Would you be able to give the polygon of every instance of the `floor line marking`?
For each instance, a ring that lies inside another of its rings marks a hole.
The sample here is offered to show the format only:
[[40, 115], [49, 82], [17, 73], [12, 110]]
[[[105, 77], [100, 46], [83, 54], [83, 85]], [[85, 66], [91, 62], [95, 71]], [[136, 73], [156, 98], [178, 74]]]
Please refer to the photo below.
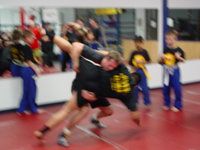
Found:
[[128, 150], [124, 147], [123, 147], [120, 145], [116, 143], [105, 138], [99, 136], [95, 134], [89, 130], [81, 126], [78, 125], [75, 127], [86, 133], [89, 135], [90, 135], [107, 143], [114, 147], [115, 149], [120, 150]]
[[185, 90], [186, 93], [193, 95], [200, 95], [200, 93], [188, 90]]
[[[200, 105], [200, 102], [196, 101], [198, 102], [191, 100], [187, 100], [184, 98], [183, 97], [183, 101], [189, 103]], [[151, 93], [151, 94], [159, 96], [162, 96], [162, 94], [155, 93]]]
[[[123, 147], [120, 145], [114, 142], [112, 142], [104, 138], [98, 136], [87, 129], [78, 125], [75, 126], [75, 127], [80, 130], [92, 136], [105, 142], [113, 146], [115, 149], [120, 150], [129, 150], [127, 149], [124, 147]], [[44, 110], [47, 114], [51, 115], [54, 113], [46, 110], [45, 110]]]

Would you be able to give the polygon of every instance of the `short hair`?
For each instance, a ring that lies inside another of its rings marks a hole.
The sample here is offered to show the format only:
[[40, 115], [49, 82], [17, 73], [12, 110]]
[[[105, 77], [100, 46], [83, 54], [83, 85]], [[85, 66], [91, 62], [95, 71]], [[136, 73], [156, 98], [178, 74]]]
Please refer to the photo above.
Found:
[[134, 85], [135, 86], [139, 84], [141, 80], [141, 76], [138, 72], [134, 72], [130, 74], [132, 75], [131, 76], [134, 82], [133, 86]]
[[143, 40], [144, 40], [142, 36], [135, 36], [134, 41], [137, 42], [143, 42]]
[[33, 32], [27, 29], [23, 31], [23, 38], [24, 38], [28, 36], [34, 35]]
[[21, 39], [23, 36], [23, 34], [21, 30], [17, 29], [15, 29], [14, 31], [13, 29], [12, 35], [12, 39], [13, 41], [17, 41]]
[[177, 31], [173, 29], [172, 29], [168, 31], [167, 31], [165, 35], [172, 35], [176, 37], [178, 37], [178, 31]]
[[121, 64], [123, 62], [123, 58], [120, 53], [115, 50], [110, 50], [112, 51], [108, 51], [110, 52], [105, 56], [109, 59], [113, 59], [114, 60], [119, 64]]

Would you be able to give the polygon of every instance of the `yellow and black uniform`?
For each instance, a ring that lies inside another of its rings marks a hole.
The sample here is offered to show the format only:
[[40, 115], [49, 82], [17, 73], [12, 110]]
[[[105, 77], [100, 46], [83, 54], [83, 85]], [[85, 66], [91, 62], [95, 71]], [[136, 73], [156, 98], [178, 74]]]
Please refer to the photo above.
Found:
[[17, 44], [15, 44], [11, 46], [10, 53], [12, 61], [12, 62], [23, 66], [23, 65], [27, 66], [26, 61], [31, 60], [33, 63], [34, 61], [31, 48], [27, 45]]
[[183, 59], [185, 56], [184, 52], [181, 48], [177, 47], [179, 48], [172, 49], [168, 48], [164, 49], [164, 52], [165, 58], [163, 62], [163, 88], [164, 102], [164, 106], [170, 108], [171, 104], [170, 93], [170, 89], [171, 87], [174, 89], [176, 97], [175, 95], [175, 98], [174, 107], [181, 110], [182, 108], [182, 93], [180, 79], [180, 70], [177, 63], [180, 61], [175, 57], [176, 52], [177, 54], [178, 52]]
[[129, 110], [134, 111], [136, 110], [136, 102], [135, 97], [132, 91], [133, 91], [134, 86], [136, 85], [136, 81], [133, 80], [130, 73], [127, 68], [124, 64], [120, 64], [117, 68], [111, 71], [106, 71], [102, 70], [102, 82], [101, 84], [102, 88], [102, 92], [101, 94], [106, 97], [115, 98], [119, 99]]
[[[117, 68], [111, 71], [105, 71], [101, 68], [100, 67], [101, 76], [99, 77], [100, 81], [98, 80], [100, 88], [96, 88], [100, 91], [97, 92], [97, 96], [104, 97], [116, 98], [122, 101], [127, 108], [132, 111], [135, 111], [136, 109], [136, 105], [134, 96], [132, 92], [133, 88], [135, 85], [136, 81], [133, 80], [128, 70], [124, 64], [120, 64]], [[97, 52], [87, 46], [84, 46], [83, 50], [81, 55], [94, 62], [100, 64], [102, 60], [104, 57], [105, 56]]]
[[[150, 76], [145, 66], [146, 61], [147, 62], [150, 62], [150, 58], [148, 53], [147, 50], [143, 49], [139, 50], [132, 51], [134, 52], [132, 53], [130, 58], [129, 63], [134, 69], [134, 70], [140, 74], [141, 78], [141, 83], [140, 81], [139, 86], [134, 88], [134, 91], [133, 91], [137, 101], [138, 103], [138, 93], [141, 89], [142, 90], [144, 102], [144, 105], [150, 105], [151, 103], [150, 97], [149, 95], [149, 91], [147, 83], [147, 78], [150, 78]], [[138, 61], [142, 61], [144, 63], [137, 63]]]
[[151, 60], [147, 51], [148, 50], [142, 49], [141, 50], [137, 50], [133, 51], [133, 53], [131, 55], [129, 62], [129, 64], [135, 68], [135, 70], [140, 69], [142, 69], [144, 72], [147, 78], [151, 78], [150, 77], [146, 69], [144, 64], [143, 63], [139, 63], [138, 65], [137, 61], [142, 61], [146, 63], [146, 62], [150, 62]]
[[182, 58], [185, 58], [185, 54], [183, 50], [179, 47], [178, 47], [174, 49], [172, 49], [168, 48], [164, 49], [164, 54], [167, 59], [164, 60], [164, 64], [170, 66], [176, 65], [176, 64], [180, 61], [176, 59], [175, 54], [175, 53], [179, 53]]
[[12, 63], [16, 65], [14, 68], [12, 64], [11, 69], [12, 69], [11, 71], [13, 76], [19, 76], [19, 71], [21, 70], [17, 67], [26, 67], [29, 65], [26, 62], [29, 60], [33, 62], [35, 62], [33, 58], [32, 52], [31, 48], [27, 45], [19, 44], [15, 44], [11, 46], [10, 51], [10, 55]]
[[35, 104], [36, 96], [36, 84], [34, 78], [33, 80], [33, 75], [34, 77], [35, 73], [31, 67], [30, 68], [26, 61], [30, 61], [34, 62], [31, 48], [27, 45], [17, 44], [15, 44], [11, 46], [10, 53], [12, 61], [11, 68], [12, 75], [15, 76], [21, 77], [23, 81], [23, 94], [18, 111], [21, 115], [22, 114], [27, 110], [29, 110], [33, 113], [37, 113], [38, 109], [36, 103]]
[[[98, 65], [82, 57], [80, 57], [80, 65], [79, 67], [80, 73], [77, 73], [75, 78], [72, 84], [72, 91], [77, 91], [77, 105], [80, 107], [84, 106], [85, 104], [90, 103], [90, 104], [92, 108], [99, 107], [105, 107], [110, 105], [110, 104], [106, 99], [105, 97], [99, 96], [101, 95], [97, 92], [100, 92], [101, 76], [101, 67]], [[81, 90], [84, 89], [95, 93], [98, 98], [98, 99], [92, 102], [85, 99], [81, 96]]]

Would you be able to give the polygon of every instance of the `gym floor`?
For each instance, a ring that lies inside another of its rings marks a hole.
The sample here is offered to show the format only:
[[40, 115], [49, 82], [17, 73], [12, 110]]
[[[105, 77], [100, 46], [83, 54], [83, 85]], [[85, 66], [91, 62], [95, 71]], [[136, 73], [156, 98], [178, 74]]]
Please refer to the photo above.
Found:
[[141, 114], [141, 127], [138, 127], [131, 121], [128, 110], [117, 100], [112, 99], [111, 101], [114, 112], [112, 116], [102, 119], [102, 122], [106, 124], [108, 128], [102, 129], [95, 128], [90, 122], [91, 115], [98, 110], [91, 110], [90, 114], [79, 124], [72, 131], [72, 135], [70, 139], [70, 146], [66, 148], [60, 146], [56, 144], [57, 136], [64, 126], [67, 120], [62, 123], [50, 131], [45, 137], [44, 143], [39, 142], [33, 135], [34, 130], [41, 128], [44, 123], [49, 119], [51, 115], [59, 109], [62, 105], [56, 105], [45, 107], [43, 107], [44, 113], [36, 115], [31, 115], [19, 116], [14, 112], [0, 113], [0, 150], [62, 150], [66, 149], [71, 150], [200, 150], [200, 88], [200, 83], [185, 85], [183, 87], [183, 99], [184, 107], [183, 111], [179, 112], [165, 111], [161, 109], [162, 103], [162, 93], [161, 89], [153, 90], [150, 91], [152, 102], [153, 104], [150, 110], [145, 109], [143, 105], [142, 94], [140, 97], [139, 110]]

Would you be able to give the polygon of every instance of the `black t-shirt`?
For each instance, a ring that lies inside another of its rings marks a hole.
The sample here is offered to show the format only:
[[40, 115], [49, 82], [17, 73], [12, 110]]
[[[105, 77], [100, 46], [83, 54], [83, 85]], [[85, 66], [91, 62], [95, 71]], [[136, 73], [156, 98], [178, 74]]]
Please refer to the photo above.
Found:
[[134, 57], [134, 56], [139, 55], [143, 56], [146, 61], [146, 62], [150, 62], [150, 58], [148, 53], [147, 50], [143, 49], [141, 50], [136, 50], [132, 52], [129, 62], [130, 65], [134, 66], [133, 62], [132, 64]]
[[[171, 49], [167, 47], [167, 48], [164, 49], [164, 54], [169, 53], [170, 53], [174, 55], [176, 54], [174, 53], [179, 53], [182, 58], [185, 58], [185, 54], [183, 50], [182, 49], [178, 47], [174, 49]], [[179, 61], [177, 58], [175, 63], [178, 63]]]
[[[124, 64], [120, 64], [117, 68], [111, 71], [104, 71], [101, 67], [101, 77], [98, 78], [101, 79], [102, 79], [100, 83], [101, 88], [101, 93], [106, 97], [109, 95], [114, 95], [116, 96], [118, 94], [127, 94], [131, 92], [134, 84], [133, 78], [132, 80], [131, 75], [129, 72], [127, 68]], [[82, 56], [86, 57], [88, 59], [100, 64], [104, 56], [105, 55], [99, 54], [101, 53], [96, 52], [87, 46], [84, 46], [82, 53]]]
[[[101, 67], [94, 69], [95, 70], [91, 69], [89, 70], [93, 70], [91, 75], [88, 76], [93, 76], [91, 81], [96, 81], [92, 87], [97, 87], [92, 90], [90, 90], [97, 94], [98, 99], [105, 97], [116, 98], [120, 100], [129, 110], [134, 111], [137, 109], [136, 106], [136, 101], [134, 96], [132, 92], [134, 83], [133, 78], [132, 80], [131, 75], [128, 70], [124, 64], [121, 64], [115, 69], [111, 71], [104, 71]], [[100, 64], [104, 56], [104, 55], [101, 54], [95, 51], [87, 46], [84, 46], [83, 50], [82, 55], [83, 56], [95, 62]], [[88, 70], [84, 73], [86, 76], [92, 72]], [[97, 77], [94, 77], [94, 72], [96, 72]], [[80, 68], [80, 72], [84, 68]], [[88, 82], [87, 80], [83, 80], [83, 81]], [[84, 78], [79, 77], [82, 79]], [[84, 89], [85, 87], [81, 88]], [[88, 78], [87, 78], [87, 79], [91, 80]], [[100, 74], [99, 72], [100, 69]], [[87, 84], [82, 84], [85, 85]], [[97, 90], [96, 92], [94, 91]]]
[[89, 91], [95, 92], [98, 96], [98, 92], [100, 91], [100, 87], [99, 85], [101, 80], [101, 76], [100, 71], [101, 73], [101, 67], [99, 65], [95, 64], [89, 60], [86, 59], [82, 57], [80, 57], [80, 63], [79, 67], [80, 73], [78, 73], [76, 74], [76, 78], [79, 84], [81, 89], [85, 89]]
[[91, 48], [85, 45], [81, 54], [82, 56], [96, 63], [100, 64], [102, 60], [104, 57], [104, 55], [100, 53], [96, 52], [94, 52], [96, 51]]
[[[106, 107], [110, 105], [110, 103], [106, 100], [107, 99], [99, 94], [102, 92], [101, 87], [101, 67], [86, 59], [82, 57], [80, 57], [80, 63], [79, 67], [80, 73], [77, 73], [76, 76], [75, 80], [73, 82], [72, 87], [72, 91], [76, 91], [77, 93], [77, 104], [80, 108], [81, 107], [88, 103], [90, 104], [92, 108], [101, 107]], [[81, 94], [81, 90], [84, 89], [95, 93], [97, 100], [93, 101], [89, 101], [83, 98]]]
[[33, 62], [34, 62], [34, 61], [31, 48], [27, 45], [17, 44], [15, 44], [11, 46], [10, 53], [12, 62], [19, 63], [17, 64], [23, 63], [29, 60]]
[[135, 83], [130, 74], [127, 68], [124, 64], [121, 64], [115, 69], [111, 71], [106, 71], [102, 70], [102, 85], [103, 93], [108, 97], [117, 97], [117, 95], [125, 95], [131, 93]]

